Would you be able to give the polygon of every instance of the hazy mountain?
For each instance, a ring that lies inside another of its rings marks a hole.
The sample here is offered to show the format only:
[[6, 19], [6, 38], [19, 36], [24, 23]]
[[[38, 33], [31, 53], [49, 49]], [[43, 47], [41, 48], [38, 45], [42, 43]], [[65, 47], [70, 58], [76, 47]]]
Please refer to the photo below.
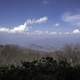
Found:
[[34, 36], [30, 35], [31, 36], [24, 34], [25, 35], [17, 34], [7, 34], [3, 33], [5, 34], [0, 34], [0, 44], [12, 44], [19, 45], [24, 47], [36, 49], [43, 50], [53, 50], [54, 49], [63, 47], [65, 44], [80, 44], [80, 35], [74, 34], [76, 35], [52, 35], [48, 36], [48, 35], [43, 36], [33, 35]]

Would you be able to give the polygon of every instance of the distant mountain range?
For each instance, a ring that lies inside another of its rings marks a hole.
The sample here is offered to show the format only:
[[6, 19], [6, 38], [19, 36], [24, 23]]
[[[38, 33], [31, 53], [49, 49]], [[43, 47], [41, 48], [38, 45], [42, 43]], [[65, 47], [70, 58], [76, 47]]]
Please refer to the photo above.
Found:
[[56, 49], [61, 48], [65, 45], [68, 44], [80, 44], [80, 35], [79, 34], [69, 35], [49, 35], [51, 36], [47, 35], [44, 36], [40, 35], [42, 36], [38, 35], [29, 35], [23, 34], [25, 35], [19, 34], [7, 34], [3, 33], [5, 34], [1, 33], [0, 36], [0, 44], [13, 44], [18, 45], [24, 47], [35, 49], [40, 50], [49, 50], [47, 51]]

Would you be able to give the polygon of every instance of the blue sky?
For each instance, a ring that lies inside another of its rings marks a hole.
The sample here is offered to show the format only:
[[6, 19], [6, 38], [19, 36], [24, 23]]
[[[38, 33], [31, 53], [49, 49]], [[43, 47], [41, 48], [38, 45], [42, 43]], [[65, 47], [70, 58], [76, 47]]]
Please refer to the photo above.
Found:
[[[80, 33], [80, 29], [79, 31], [80, 25], [80, 0], [0, 0], [0, 31], [4, 32], [13, 31], [12, 29], [14, 29], [15, 30], [17, 26], [20, 31], [24, 25], [25, 22], [29, 19], [33, 22], [34, 18], [36, 20], [34, 21], [40, 20], [40, 19], [46, 23], [30, 24], [29, 30], [28, 27], [26, 31], [35, 32], [45, 31], [45, 33], [49, 33], [46, 31], [53, 32], [53, 34], [57, 32], [75, 33]], [[22, 31], [24, 31], [23, 29]]]

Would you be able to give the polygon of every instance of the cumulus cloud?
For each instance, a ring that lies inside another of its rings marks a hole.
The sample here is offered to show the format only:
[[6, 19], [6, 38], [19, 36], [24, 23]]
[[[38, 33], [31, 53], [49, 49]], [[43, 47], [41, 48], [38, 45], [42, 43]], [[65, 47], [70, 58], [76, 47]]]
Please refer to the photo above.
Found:
[[72, 30], [74, 31], [71, 33], [76, 34], [80, 33], [80, 30], [78, 29], [74, 29], [76, 30]]
[[9, 30], [9, 28], [0, 28], [0, 32], [8, 32]]
[[[24, 23], [24, 24], [11, 28], [8, 28], [4, 27], [0, 28], [0, 32], [14, 33], [24, 33], [25, 32], [30, 35], [46, 35], [44, 34], [49, 35], [62, 35], [66, 34], [64, 35], [75, 34], [79, 34], [80, 32], [80, 30], [79, 29], [75, 29], [71, 32], [62, 32], [50, 31], [46, 30], [46, 31], [37, 30], [32, 32], [28, 32], [30, 28], [28, 28], [34, 25], [32, 24], [40, 24], [45, 23], [49, 20], [48, 19], [46, 16], [38, 19], [27, 19]], [[77, 23], [80, 19], [79, 20], [80, 15], [75, 15], [75, 16], [67, 14], [68, 15], [64, 16], [64, 21], [69, 22], [76, 22], [77, 20]], [[54, 26], [61, 26], [59, 25], [61, 24], [58, 23], [54, 24]], [[79, 23], [78, 24], [79, 26]]]
[[44, 23], [48, 21], [48, 18], [47, 17], [43, 17], [39, 19], [29, 19], [22, 25], [20, 25], [11, 29], [10, 28], [6, 28], [4, 27], [0, 28], [0, 32], [6, 32], [10, 33], [21, 32], [25, 32], [29, 30], [29, 27], [33, 25], [34, 24], [39, 24]]
[[4, 27], [0, 28], [0, 32], [6, 32], [10, 33], [21, 32], [25, 32], [23, 31], [28, 30], [27, 24], [25, 23], [22, 25], [20, 25], [11, 29], [12, 28], [6, 28]]

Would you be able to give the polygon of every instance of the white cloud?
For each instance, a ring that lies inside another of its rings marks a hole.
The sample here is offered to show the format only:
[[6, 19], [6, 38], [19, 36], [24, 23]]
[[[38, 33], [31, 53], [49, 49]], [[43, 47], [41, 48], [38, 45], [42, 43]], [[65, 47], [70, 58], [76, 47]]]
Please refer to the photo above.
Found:
[[51, 33], [49, 31], [45, 30], [46, 31], [37, 30], [33, 32], [33, 34], [42, 35]]
[[30, 26], [32, 26], [34, 24], [39, 24], [44, 23], [48, 21], [48, 18], [46, 17], [42, 17], [42, 18], [35, 20], [37, 19], [29, 19], [22, 25], [20, 25], [11, 29], [10, 28], [6, 28], [4, 27], [0, 28], [0, 32], [4, 32], [13, 33], [18, 32], [16, 33], [24, 32], [28, 31]]
[[57, 23], [53, 25], [56, 27], [61, 26], [59, 25], [61, 24]]
[[0, 28], [0, 32], [6, 32], [10, 33], [21, 32], [25, 32], [23, 31], [28, 30], [28, 27], [26, 23], [22, 24], [24, 25], [20, 25], [11, 29], [10, 28], [6, 28], [4, 27]]
[[45, 17], [40, 18], [36, 20], [37, 19], [28, 19], [26, 22], [27, 25], [38, 24], [44, 23], [48, 21], [48, 17], [45, 16]]
[[[48, 21], [48, 18], [46, 16], [38, 19], [27, 19], [27, 20], [24, 24], [17, 26], [13, 28], [8, 28], [4, 27], [0, 28], [0, 32], [14, 33], [22, 33], [26, 32], [26, 34], [32, 35], [36, 34], [34, 35], [46, 35], [44, 34], [49, 35], [61, 35], [66, 34], [64, 35], [75, 34], [79, 34], [80, 32], [80, 30], [78, 29], [76, 29], [71, 32], [62, 32], [50, 31], [46, 30], [46, 31], [37, 30], [32, 32], [27, 32], [29, 31], [29, 27], [33, 26], [33, 24], [40, 24], [44, 23]], [[75, 22], [80, 20], [80, 18], [79, 20], [80, 15], [74, 15], [76, 16], [71, 15], [68, 15], [64, 16], [64, 21], [69, 22]], [[58, 23], [54, 24], [54, 26], [61, 26], [59, 25], [61, 24]], [[79, 22], [78, 25], [80, 24]]]
[[28, 34], [35, 35], [63, 35], [61, 36], [65, 35], [69, 35], [80, 34], [80, 30], [78, 29], [76, 29], [71, 32], [62, 32], [50, 31], [44, 30], [46, 31], [37, 30], [33, 32], [32, 32]]
[[67, 35], [72, 34], [72, 32], [66, 32], [63, 34]]
[[32, 32], [27, 32], [29, 36], [30, 35], [57, 35], [59, 33], [57, 32], [45, 30], [45, 31], [40, 30], [36, 30]]
[[50, 35], [55, 35], [59, 33], [56, 32], [50, 32]]
[[38, 19], [33, 22], [37, 24], [37, 23], [41, 24], [39, 23], [44, 23], [49, 19], [47, 17], [43, 17], [43, 18]]
[[76, 14], [72, 15], [71, 13], [65, 13], [63, 16], [63, 20], [67, 22], [80, 22], [80, 14]]
[[76, 29], [71, 32], [62, 32], [50, 31], [45, 30], [45, 31], [38, 30], [31, 32], [27, 32], [28, 35], [42, 35], [40, 36], [45, 35], [54, 35], [52, 36], [57, 35], [63, 36], [64, 35], [69, 35], [80, 34], [80, 31], [77, 29]]
[[61, 24], [57, 23], [54, 25], [58, 26]]
[[74, 31], [71, 33], [76, 34], [80, 33], [80, 30], [78, 29], [74, 29], [76, 30], [72, 30]]
[[39, 34], [37, 35], [43, 34], [43, 31], [39, 30], [37, 30], [32, 33]]
[[0, 32], [8, 32], [10, 30], [7, 28], [0, 28]]
[[79, 26], [80, 26], [80, 14], [76, 14], [66, 13], [63, 15], [63, 20], [66, 22], [68, 22], [74, 25]]

